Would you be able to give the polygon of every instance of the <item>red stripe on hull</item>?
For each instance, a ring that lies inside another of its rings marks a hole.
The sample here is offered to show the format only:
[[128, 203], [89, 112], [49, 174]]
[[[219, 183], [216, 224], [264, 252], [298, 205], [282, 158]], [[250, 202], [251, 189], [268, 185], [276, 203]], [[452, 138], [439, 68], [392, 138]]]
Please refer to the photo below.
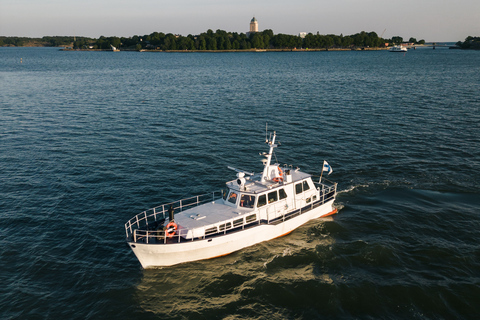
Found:
[[320, 217], [325, 217], [333, 215], [337, 213], [338, 211], [336, 207], [334, 210], [333, 210], [329, 213], [325, 215], [324, 215]]

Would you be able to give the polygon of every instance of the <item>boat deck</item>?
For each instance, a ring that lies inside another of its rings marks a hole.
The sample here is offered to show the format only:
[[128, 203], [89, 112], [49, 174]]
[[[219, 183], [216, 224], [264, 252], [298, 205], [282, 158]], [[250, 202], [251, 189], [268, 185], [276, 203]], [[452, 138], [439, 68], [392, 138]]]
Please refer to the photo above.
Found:
[[236, 208], [225, 205], [221, 199], [209, 203], [186, 210], [175, 215], [175, 222], [183, 228], [188, 229], [203, 227], [238, 217], [254, 210], [249, 208]]

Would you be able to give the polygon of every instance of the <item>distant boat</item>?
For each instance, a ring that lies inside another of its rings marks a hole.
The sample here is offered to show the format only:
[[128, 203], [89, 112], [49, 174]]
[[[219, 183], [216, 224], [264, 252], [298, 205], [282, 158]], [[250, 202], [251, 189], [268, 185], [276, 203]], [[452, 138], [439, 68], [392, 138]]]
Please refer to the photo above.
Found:
[[110, 45], [111, 47], [111, 51], [115, 52], [119, 52], [120, 50], [112, 45]]
[[389, 49], [390, 52], [406, 52], [408, 51], [407, 48], [401, 45], [396, 45]]

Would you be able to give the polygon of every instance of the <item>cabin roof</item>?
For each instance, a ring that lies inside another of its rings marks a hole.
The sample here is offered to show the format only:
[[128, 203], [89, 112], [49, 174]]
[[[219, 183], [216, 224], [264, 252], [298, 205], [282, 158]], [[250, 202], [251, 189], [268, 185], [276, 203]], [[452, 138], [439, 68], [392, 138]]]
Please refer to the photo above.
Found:
[[[272, 180], [267, 180], [261, 183], [261, 174], [257, 174], [248, 178], [245, 184], [246, 188], [238, 186], [237, 180], [233, 180], [226, 183], [227, 187], [230, 189], [246, 193], [252, 193], [256, 194], [264, 192], [280, 186], [284, 185], [284, 182], [276, 182]], [[290, 173], [292, 177], [292, 184], [293, 183], [311, 177], [311, 175], [307, 173], [297, 170], [291, 170]], [[284, 180], [286, 177], [286, 173], [284, 173]], [[291, 182], [285, 182], [285, 184], [291, 183]]]

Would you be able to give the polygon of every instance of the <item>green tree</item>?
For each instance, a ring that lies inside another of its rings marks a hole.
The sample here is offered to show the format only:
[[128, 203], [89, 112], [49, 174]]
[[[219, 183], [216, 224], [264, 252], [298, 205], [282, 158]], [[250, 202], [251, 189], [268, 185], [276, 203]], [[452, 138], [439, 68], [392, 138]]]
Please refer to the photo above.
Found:
[[266, 35], [263, 35], [264, 48], [268, 49], [269, 47], [270, 49], [270, 36]]
[[177, 45], [176, 40], [177, 40], [176, 36], [170, 33], [166, 35], [164, 41], [164, 46], [165, 50], [177, 50]]
[[392, 37], [392, 43], [393, 43], [397, 45], [403, 43], [403, 38], [399, 36], [396, 36]]
[[331, 36], [327, 35], [326, 37], [325, 35], [324, 42], [325, 40], [324, 44], [326, 48], [329, 48], [333, 46], [334, 45], [334, 41]]
[[207, 50], [207, 46], [205, 37], [204, 36], [200, 36], [198, 39], [198, 47], [197, 45], [198, 50]]
[[353, 39], [349, 36], [345, 36], [344, 38], [343, 36], [342, 43], [342, 47], [346, 48], [350, 47], [353, 43]]
[[207, 50], [217, 50], [217, 43], [216, 38], [212, 36], [212, 37], [207, 38]]
[[241, 50], [250, 49], [250, 45], [249, 41], [248, 43], [246, 39], [242, 39], [240, 42], [240, 48]]
[[259, 49], [260, 48], [264, 48], [264, 44], [262, 35], [259, 33], [254, 33], [252, 37], [251, 38], [251, 47]]
[[121, 41], [119, 37], [110, 37], [108, 40], [108, 41], [110, 45], [115, 47], [118, 48], [121, 46]]
[[224, 40], [225, 46], [224, 44], [225, 50], [231, 50], [232, 48], [232, 44], [230, 40], [230, 38], [227, 34], [224, 38]]
[[305, 36], [304, 40], [304, 44], [306, 48], [315, 48], [317, 47], [316, 42], [316, 35], [315, 37], [312, 33], [309, 33]]
[[268, 36], [270, 39], [274, 37], [274, 34], [272, 30], [271, 29], [267, 29], [263, 31], [262, 32], [263, 37], [264, 37]]
[[234, 40], [232, 44], [232, 49], [237, 50], [241, 49], [240, 48], [240, 44], [238, 40]]
[[151, 45], [156, 46], [160, 46], [162, 42], [162, 41], [165, 37], [165, 34], [156, 32], [152, 32], [154, 33], [150, 34], [150, 40], [149, 40]]
[[191, 38], [187, 37], [184, 37], [182, 36], [178, 38], [177, 41], [178, 46], [176, 47], [180, 50], [190, 50], [192, 46], [193, 41]]
[[225, 50], [225, 40], [223, 36], [219, 36], [216, 38], [217, 44], [217, 49], [220, 50]]

